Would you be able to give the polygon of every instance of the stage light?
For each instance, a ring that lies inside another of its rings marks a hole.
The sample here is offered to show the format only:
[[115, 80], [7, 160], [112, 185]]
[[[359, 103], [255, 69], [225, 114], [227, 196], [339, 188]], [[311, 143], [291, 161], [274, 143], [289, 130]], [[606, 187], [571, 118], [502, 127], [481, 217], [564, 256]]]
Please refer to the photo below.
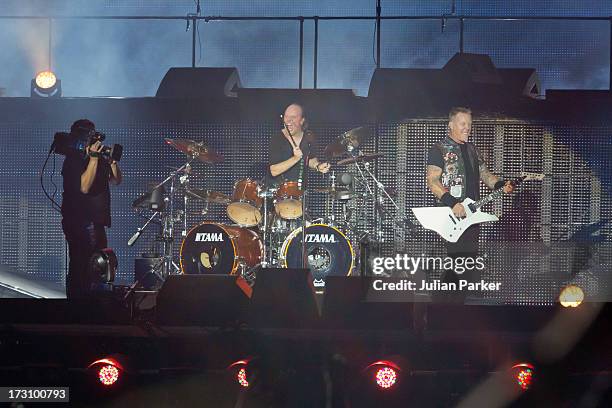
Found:
[[57, 79], [54, 73], [50, 71], [43, 71], [38, 73], [35, 79], [36, 84], [38, 88], [43, 89], [49, 89], [55, 86]]
[[396, 385], [399, 378], [400, 367], [392, 361], [383, 360], [372, 363], [363, 370], [368, 373], [373, 373], [373, 379], [378, 387], [383, 390], [388, 390], [392, 388]]
[[94, 373], [98, 382], [104, 386], [109, 387], [115, 385], [121, 378], [125, 370], [124, 366], [117, 357], [104, 357], [106, 358], [99, 359], [93, 362], [88, 366], [88, 370], [92, 370]]
[[112, 365], [103, 365], [98, 371], [98, 378], [101, 383], [106, 386], [110, 386], [115, 384], [119, 380], [120, 374], [119, 369]]
[[105, 248], [100, 250], [95, 251], [91, 257], [88, 266], [88, 272], [92, 278], [92, 282], [95, 284], [100, 283], [112, 283], [114, 280], [118, 264], [117, 258], [113, 250], [109, 248]]
[[396, 383], [397, 379], [397, 372], [393, 368], [389, 367], [382, 367], [377, 370], [375, 376], [376, 382], [378, 386], [384, 389], [388, 389], [392, 387]]
[[247, 388], [249, 387], [249, 383], [247, 379], [247, 374], [246, 367], [243, 367], [238, 370], [237, 376], [237, 380], [239, 384], [243, 387]]
[[239, 385], [245, 389], [252, 388], [255, 378], [257, 370], [256, 366], [253, 363], [254, 358], [246, 358], [248, 359], [239, 360], [231, 364], [227, 369], [231, 371], [234, 379]]
[[43, 71], [38, 73], [35, 78], [31, 82], [31, 97], [61, 97], [61, 82], [52, 71]]
[[578, 307], [583, 301], [585, 296], [583, 291], [578, 285], [570, 284], [563, 288], [560, 293], [559, 297], [559, 301], [562, 306], [567, 307]]
[[535, 373], [534, 366], [528, 363], [520, 363], [512, 366], [512, 372], [514, 376], [517, 385], [524, 391], [528, 390], [531, 387]]

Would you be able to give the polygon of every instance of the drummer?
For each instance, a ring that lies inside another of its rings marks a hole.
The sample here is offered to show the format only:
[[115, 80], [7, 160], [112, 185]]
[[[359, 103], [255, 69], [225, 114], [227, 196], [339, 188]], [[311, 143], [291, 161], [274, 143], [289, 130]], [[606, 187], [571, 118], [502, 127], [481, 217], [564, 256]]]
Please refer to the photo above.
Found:
[[319, 160], [316, 156], [316, 142], [313, 133], [308, 130], [302, 106], [298, 104], [294, 103], [286, 108], [283, 117], [283, 127], [282, 131], [274, 134], [271, 138], [269, 152], [270, 172], [276, 184], [284, 180], [290, 180], [294, 181], [303, 179], [303, 162], [304, 156], [310, 156], [308, 164], [310, 169], [323, 173], [327, 173], [330, 169], [330, 164]]

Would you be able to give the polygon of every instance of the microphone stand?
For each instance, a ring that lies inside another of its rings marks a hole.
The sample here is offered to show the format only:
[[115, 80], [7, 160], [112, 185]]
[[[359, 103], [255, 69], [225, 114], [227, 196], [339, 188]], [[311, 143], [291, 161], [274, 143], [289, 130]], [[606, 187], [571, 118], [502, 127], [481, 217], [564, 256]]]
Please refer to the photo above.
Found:
[[127, 245], [130, 247], [134, 245], [148, 225], [151, 223], [156, 216], [161, 215], [161, 212], [156, 211], [153, 214], [146, 222], [144, 225], [139, 228], [138, 229], [136, 233], [129, 239]]
[[[303, 154], [302, 159], [303, 159], [302, 180], [298, 180], [298, 188], [302, 190], [302, 269], [308, 269], [306, 250], [306, 220], [305, 216], [306, 212], [306, 188], [305, 188], [307, 180], [308, 166], [309, 159], [308, 155]], [[294, 147], [299, 147], [295, 141], [291, 132], [284, 121], [283, 115], [280, 117], [283, 118], [283, 125], [292, 142]], [[308, 152], [310, 153], [311, 144], [309, 139], [307, 139], [308, 147]], [[307, 137], [306, 132], [303, 132], [302, 138]]]
[[[302, 200], [302, 269], [308, 269], [308, 263], [306, 247], [306, 212], [307, 208], [306, 204], [307, 192], [306, 186], [307, 184], [309, 164], [309, 159], [311, 144], [309, 140], [307, 140], [308, 146], [308, 154], [303, 155], [304, 160], [303, 165], [303, 180], [302, 189], [303, 193]], [[302, 137], [307, 137], [305, 133]]]
[[[367, 166], [367, 162], [364, 166], [365, 171], [366, 171], [374, 182], [377, 188], [383, 193], [385, 197], [395, 208], [400, 218], [409, 229], [416, 227], [414, 223], [404, 214], [402, 216], [400, 208], [395, 201], [388, 192], [382, 182], [380, 182], [370, 170], [368, 164]], [[355, 163], [357, 166], [359, 169], [359, 164]]]

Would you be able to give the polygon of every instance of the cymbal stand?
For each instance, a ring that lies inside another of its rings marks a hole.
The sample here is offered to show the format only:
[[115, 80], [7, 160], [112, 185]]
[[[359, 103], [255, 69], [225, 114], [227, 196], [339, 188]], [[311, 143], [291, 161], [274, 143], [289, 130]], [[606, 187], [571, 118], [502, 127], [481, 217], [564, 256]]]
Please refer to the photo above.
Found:
[[269, 248], [268, 242], [270, 238], [269, 233], [269, 227], [270, 229], [268, 218], [268, 204], [269, 204], [268, 200], [271, 196], [270, 190], [264, 189], [259, 185], [257, 187], [257, 193], [259, 197], [263, 198], [263, 238], [263, 257], [262, 262], [258, 265], [265, 269], [270, 264], [271, 256], [268, 250]]
[[[176, 221], [174, 207], [175, 181], [177, 176], [181, 175], [180, 182], [188, 182], [188, 175], [191, 168], [190, 163], [196, 159], [195, 155], [187, 162], [173, 172], [154, 188], [158, 188], [170, 182], [170, 190], [169, 195], [165, 197], [167, 212], [163, 217], [162, 226], [162, 230], [159, 239], [163, 245], [163, 254], [164, 262], [162, 274], [165, 280], [171, 273], [180, 273], [180, 268], [174, 260], [173, 250], [174, 236], [174, 224]], [[186, 213], [187, 208], [185, 206], [184, 216], [186, 221]], [[185, 197], [185, 205], [188, 203]], [[184, 233], [186, 234], [186, 222]]]
[[[360, 184], [366, 187], [365, 197], [369, 196], [371, 197], [375, 197], [375, 193], [371, 187], [365, 174], [359, 165], [359, 163], [355, 162], [356, 167], [359, 173], [361, 179], [355, 178], [353, 179]], [[375, 223], [377, 227], [376, 231], [376, 235], [378, 239], [382, 239], [382, 230], [379, 228], [380, 222]], [[361, 151], [349, 149], [349, 154], [353, 157], [357, 157], [363, 153]]]
[[[406, 228], [409, 230], [413, 229], [415, 226], [413, 222], [409, 219], [408, 219], [406, 215], [402, 215], [400, 208], [395, 201], [391, 196], [385, 187], [383, 183], [379, 181], [369, 168], [369, 163], [365, 162], [363, 166], [365, 171], [374, 182], [377, 190], [383, 193], [378, 195], [378, 202], [374, 204], [382, 206], [387, 199], [390, 202], [396, 210], [399, 216], [394, 218], [400, 218], [400, 220], [395, 219], [394, 224], [401, 228]], [[363, 178], [363, 173], [358, 162], [355, 162], [356, 166]], [[382, 231], [379, 227], [378, 232], [381, 237]]]
[[[183, 208], [184, 211], [183, 216], [183, 229], [181, 234], [184, 238], [187, 234], [188, 222], [187, 218], [188, 204], [188, 194], [184, 193], [183, 196], [183, 203], [184, 207]], [[188, 162], [185, 168], [184, 174], [180, 176], [179, 180], [184, 189], [184, 191], [189, 189], [189, 176], [191, 172], [191, 167]]]
[[[331, 225], [335, 225], [335, 200], [333, 199], [331, 194], [328, 194], [326, 198], [326, 212], [330, 216], [324, 221]], [[335, 180], [336, 178], [334, 169], [329, 177], [331, 181], [331, 187], [332, 191], [335, 190]]]

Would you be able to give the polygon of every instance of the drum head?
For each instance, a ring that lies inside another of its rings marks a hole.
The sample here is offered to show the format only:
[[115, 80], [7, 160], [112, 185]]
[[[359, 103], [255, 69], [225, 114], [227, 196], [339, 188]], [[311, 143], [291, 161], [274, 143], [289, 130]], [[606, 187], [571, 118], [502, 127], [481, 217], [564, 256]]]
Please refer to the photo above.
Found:
[[282, 218], [287, 219], [296, 219], [302, 217], [302, 205], [301, 201], [296, 200], [292, 199], [285, 199], [274, 204], [276, 211]]
[[222, 274], [226, 275], [235, 273], [235, 265], [236, 251], [232, 239], [221, 225], [213, 223], [203, 223], [191, 229], [183, 241], [180, 253], [180, 260], [181, 268], [184, 274]]
[[246, 202], [235, 202], [228, 205], [227, 210], [228, 217], [237, 224], [241, 226], [246, 227], [256, 226], [261, 221], [262, 217], [261, 212], [254, 206], [250, 203]]
[[[354, 254], [353, 249], [349, 241], [343, 233], [337, 229], [324, 224], [314, 224], [306, 227], [306, 248], [309, 268], [313, 276], [315, 287], [323, 287], [326, 276], [347, 276], [351, 274], [354, 263]], [[302, 268], [302, 227], [291, 233], [285, 241], [282, 251], [284, 266], [291, 268]]]

